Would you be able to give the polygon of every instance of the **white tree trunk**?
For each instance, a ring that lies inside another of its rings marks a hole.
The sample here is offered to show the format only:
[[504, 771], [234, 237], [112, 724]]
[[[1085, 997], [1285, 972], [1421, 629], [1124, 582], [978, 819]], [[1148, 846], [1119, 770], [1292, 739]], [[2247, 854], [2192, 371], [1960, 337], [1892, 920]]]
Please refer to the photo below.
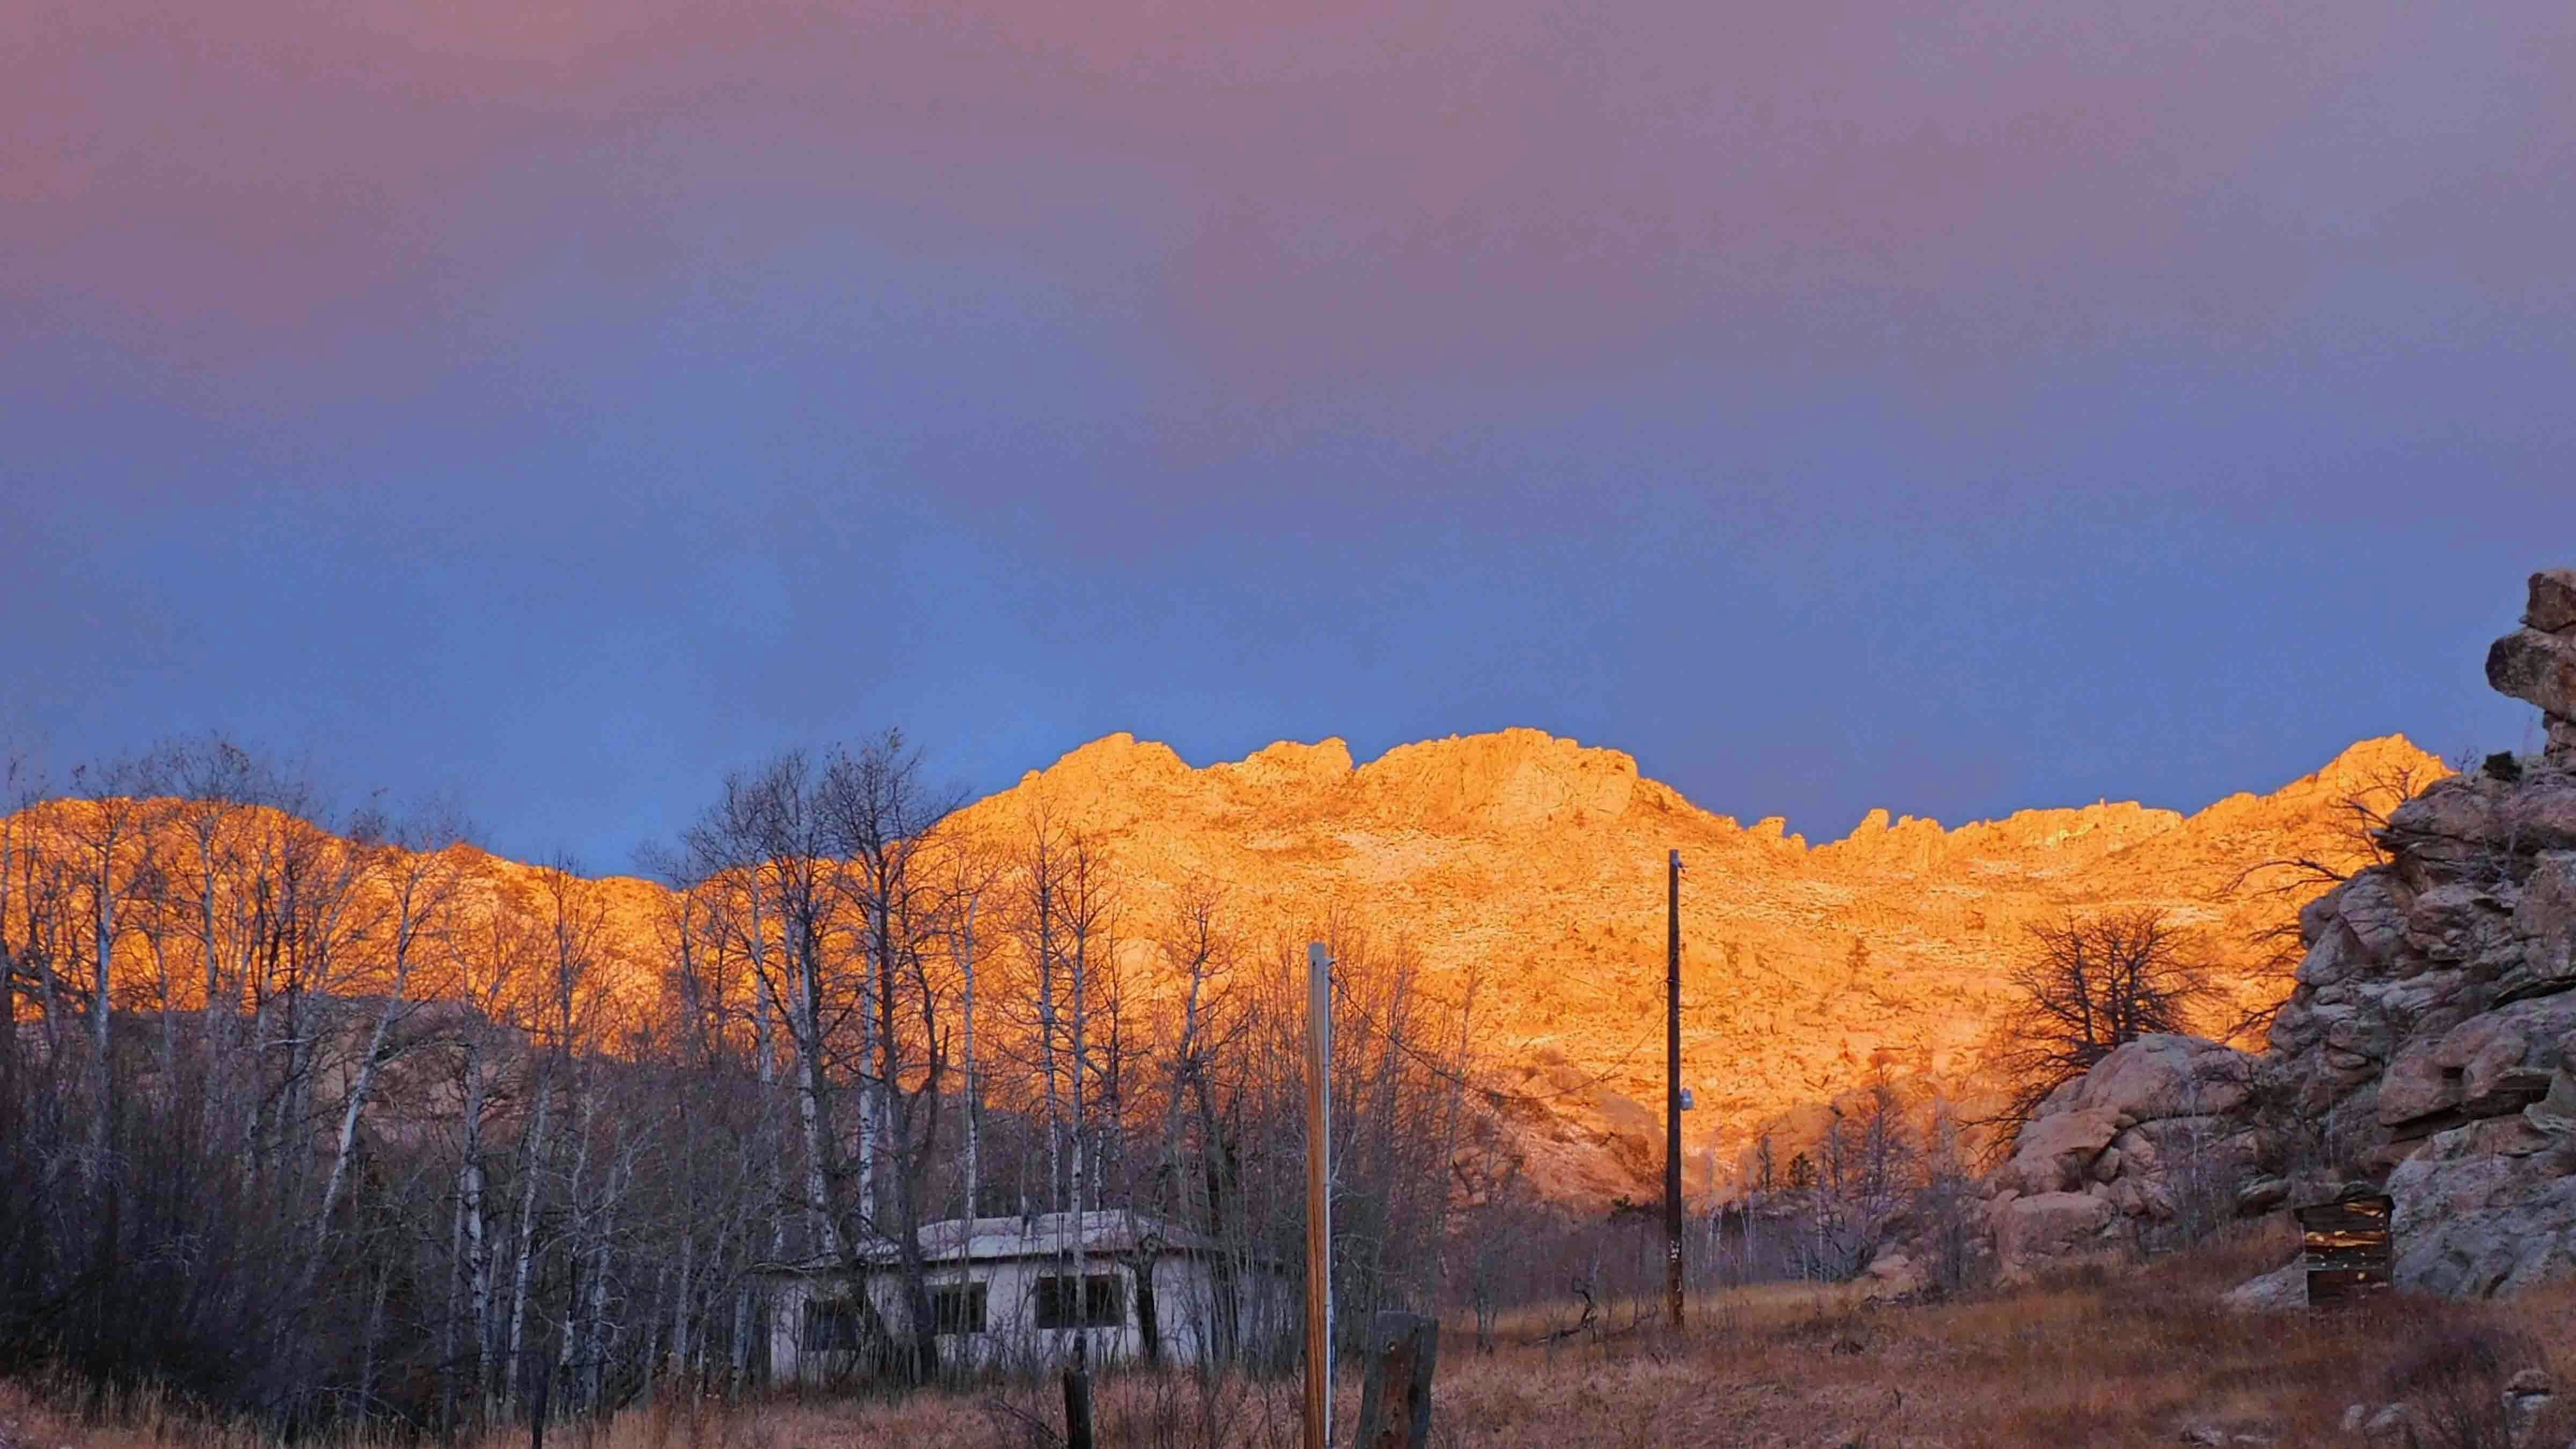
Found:
[[87, 1170], [94, 1182], [105, 1173], [113, 1108], [110, 1062], [111, 980], [115, 933], [115, 897], [113, 889], [113, 838], [98, 848], [94, 884], [95, 978], [90, 1022], [94, 1092]]
[[474, 1354], [477, 1396], [489, 1391], [489, 1357], [494, 1346], [493, 1297], [491, 1289], [484, 1170], [482, 1160], [483, 1075], [479, 1040], [469, 1036], [466, 1054], [462, 1161], [460, 1167], [459, 1206], [462, 1226], [469, 1314], [474, 1327]]
[[[806, 1150], [805, 1179], [808, 1208], [819, 1251], [836, 1259], [843, 1254], [842, 1234], [831, 1205], [826, 1170], [831, 1144], [823, 1098], [822, 1059], [823, 1052], [817, 995], [819, 987], [811, 951], [800, 951], [797, 1012], [794, 1034], [798, 1056], [798, 1106]], [[863, 1159], [870, 1145], [863, 1128], [861, 1151]]]
[[344, 1103], [331, 1167], [315, 1220], [315, 1253], [312, 1272], [318, 1272], [321, 1254], [329, 1239], [331, 1218], [344, 1187], [353, 1155], [358, 1126], [382, 1065], [391, 1028], [400, 1013], [408, 974], [408, 949], [398, 945], [395, 974], [383, 1006], [379, 1012], [355, 1080]]
[[544, 1160], [551, 1105], [551, 1079], [541, 1072], [535, 1113], [528, 1142], [507, 1335], [507, 1352], [503, 1376], [506, 1396], [514, 1400], [520, 1396], [527, 1298], [532, 1264], [538, 1180]]

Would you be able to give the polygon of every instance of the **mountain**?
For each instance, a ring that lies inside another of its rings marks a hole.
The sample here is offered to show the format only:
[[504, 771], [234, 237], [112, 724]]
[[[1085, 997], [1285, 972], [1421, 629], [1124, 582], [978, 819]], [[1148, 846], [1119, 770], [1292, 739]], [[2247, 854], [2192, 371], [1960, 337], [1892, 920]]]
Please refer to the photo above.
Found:
[[[1827, 1104], [1875, 1079], [1973, 1097], [1980, 1054], [2011, 1000], [2007, 977], [2033, 922], [2102, 908], [2156, 906], [2191, 928], [2241, 1006], [2271, 1006], [2290, 990], [2279, 929], [2324, 879], [2264, 862], [2301, 858], [2344, 874], [2372, 859], [2356, 808], [2381, 813], [2446, 770], [2402, 737], [2366, 741], [2270, 795], [2236, 794], [2190, 816], [2123, 802], [2034, 811], [1956, 828], [1874, 812], [1847, 838], [1813, 847], [1772, 819], [1749, 826], [1698, 808], [1617, 751], [1521, 729], [1405, 745], [1359, 765], [1341, 740], [1275, 744], [1242, 760], [1193, 769], [1166, 746], [1119, 734], [1092, 742], [960, 813], [965, 838], [1008, 849], [1039, 819], [1088, 836], [1114, 866], [1121, 921], [1146, 999], [1170, 984], [1144, 941], [1184, 893], [1214, 887], [1249, 971], [1296, 971], [1297, 945], [1335, 919], [1416, 953], [1432, 994], [1474, 1001], [1475, 1032], [1531, 1181], [1567, 1201], [1652, 1196], [1660, 1176], [1666, 853], [1683, 853], [1683, 1073], [1698, 1102], [1685, 1127], [1691, 1191], [1725, 1190], [1757, 1134], [1775, 1129], [1788, 1149], [1819, 1124]], [[663, 886], [622, 876], [582, 885], [605, 978], [639, 1002], [662, 978], [674, 904]], [[465, 921], [540, 920], [560, 875], [454, 847]], [[228, 849], [283, 882], [294, 859], [314, 881], [356, 859], [349, 847], [290, 817], [252, 811]], [[121, 947], [119, 1000], [191, 1006], [190, 923], [172, 916], [169, 987], [148, 982], [153, 953]], [[55, 839], [76, 893], [84, 838], [99, 838], [123, 804], [53, 800], [16, 819]], [[187, 806], [158, 801], [162, 858], [186, 894]], [[334, 992], [379, 990], [360, 966]], [[426, 967], [411, 991], [456, 989]], [[233, 887], [226, 908], [250, 913], [254, 895]], [[364, 937], [363, 911], [333, 927]]]
[[2031, 923], [2074, 911], [2151, 905], [2195, 930], [2222, 982], [2247, 1006], [2268, 1005], [2288, 989], [2272, 930], [2295, 918], [2300, 871], [2251, 867], [2301, 857], [2345, 871], [2369, 860], [2355, 807], [2381, 812], [2446, 769], [2400, 736], [2366, 741], [2269, 795], [2236, 794], [2190, 816], [2125, 802], [2033, 811], [1955, 828], [1874, 811], [1848, 838], [1813, 847], [1772, 819], [1745, 827], [1640, 774], [1631, 756], [1524, 729], [1404, 745], [1359, 766], [1341, 740], [1275, 744], [1241, 761], [1193, 769], [1166, 746], [1120, 734], [1097, 740], [968, 810], [965, 825], [1002, 836], [1039, 813], [1107, 844], [1142, 914], [1192, 880], [1221, 882], [1242, 925], [1288, 937], [1342, 910], [1375, 935], [1401, 937], [1457, 992], [1475, 975], [1480, 1040], [1503, 1074], [1532, 1179], [1558, 1196], [1592, 1199], [1651, 1194], [1660, 1172], [1666, 851], [1683, 852], [1683, 1075], [1698, 1101], [1685, 1129], [1690, 1190], [1723, 1189], [1755, 1134], [1776, 1123], [1792, 1141], [1831, 1101], [1873, 1077], [1962, 1091], [2010, 997], [2006, 979]]

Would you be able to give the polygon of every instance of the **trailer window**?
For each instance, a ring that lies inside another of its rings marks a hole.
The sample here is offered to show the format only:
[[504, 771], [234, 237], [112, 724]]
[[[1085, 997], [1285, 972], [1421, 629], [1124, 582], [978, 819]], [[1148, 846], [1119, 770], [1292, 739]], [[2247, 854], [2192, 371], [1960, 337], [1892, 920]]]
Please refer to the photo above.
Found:
[[858, 1317], [851, 1303], [843, 1300], [809, 1300], [805, 1304], [801, 1345], [804, 1351], [811, 1353], [855, 1351], [859, 1345]]
[[941, 1334], [973, 1334], [987, 1331], [987, 1285], [982, 1283], [934, 1286], [930, 1291], [934, 1331]]
[[1037, 1284], [1036, 1312], [1037, 1326], [1042, 1329], [1060, 1329], [1122, 1327], [1125, 1321], [1124, 1280], [1116, 1273], [1075, 1277], [1067, 1275], [1041, 1277]]

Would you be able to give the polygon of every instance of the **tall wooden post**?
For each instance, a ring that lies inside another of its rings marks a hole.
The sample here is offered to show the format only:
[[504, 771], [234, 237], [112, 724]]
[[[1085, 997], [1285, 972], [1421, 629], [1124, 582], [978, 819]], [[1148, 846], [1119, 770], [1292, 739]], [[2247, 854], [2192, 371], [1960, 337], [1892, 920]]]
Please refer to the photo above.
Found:
[[967, 1242], [972, 1243], [972, 1220], [979, 1215], [978, 1199], [979, 1177], [979, 1140], [978, 1121], [981, 1109], [974, 1048], [975, 977], [974, 973], [975, 923], [979, 899], [970, 895], [965, 913], [962, 943], [963, 985], [963, 1035], [965, 1091], [964, 1115], [964, 1217], [970, 1225], [965, 1229]]
[[1308, 953], [1307, 1229], [1305, 1449], [1330, 1449], [1332, 1341], [1330, 1234], [1330, 1139], [1329, 1076], [1331, 1060], [1331, 1008], [1330, 959], [1324, 943], [1310, 943]]
[[1680, 1010], [1681, 935], [1678, 906], [1682, 860], [1676, 848], [1668, 856], [1668, 881], [1667, 1158], [1665, 1166], [1665, 1207], [1668, 1267], [1668, 1318], [1671, 1329], [1681, 1329], [1684, 1316], [1684, 1249], [1683, 1245]]

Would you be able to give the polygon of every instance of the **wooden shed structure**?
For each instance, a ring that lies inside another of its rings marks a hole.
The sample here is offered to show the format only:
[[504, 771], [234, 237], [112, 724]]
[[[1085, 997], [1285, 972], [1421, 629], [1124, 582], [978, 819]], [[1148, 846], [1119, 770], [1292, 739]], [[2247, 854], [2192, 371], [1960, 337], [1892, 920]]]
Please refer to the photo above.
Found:
[[2311, 1307], [2331, 1306], [2383, 1294], [2392, 1286], [2390, 1225], [2394, 1199], [2369, 1184], [2353, 1184], [2332, 1200], [2294, 1210], [2302, 1229], [2307, 1298]]

